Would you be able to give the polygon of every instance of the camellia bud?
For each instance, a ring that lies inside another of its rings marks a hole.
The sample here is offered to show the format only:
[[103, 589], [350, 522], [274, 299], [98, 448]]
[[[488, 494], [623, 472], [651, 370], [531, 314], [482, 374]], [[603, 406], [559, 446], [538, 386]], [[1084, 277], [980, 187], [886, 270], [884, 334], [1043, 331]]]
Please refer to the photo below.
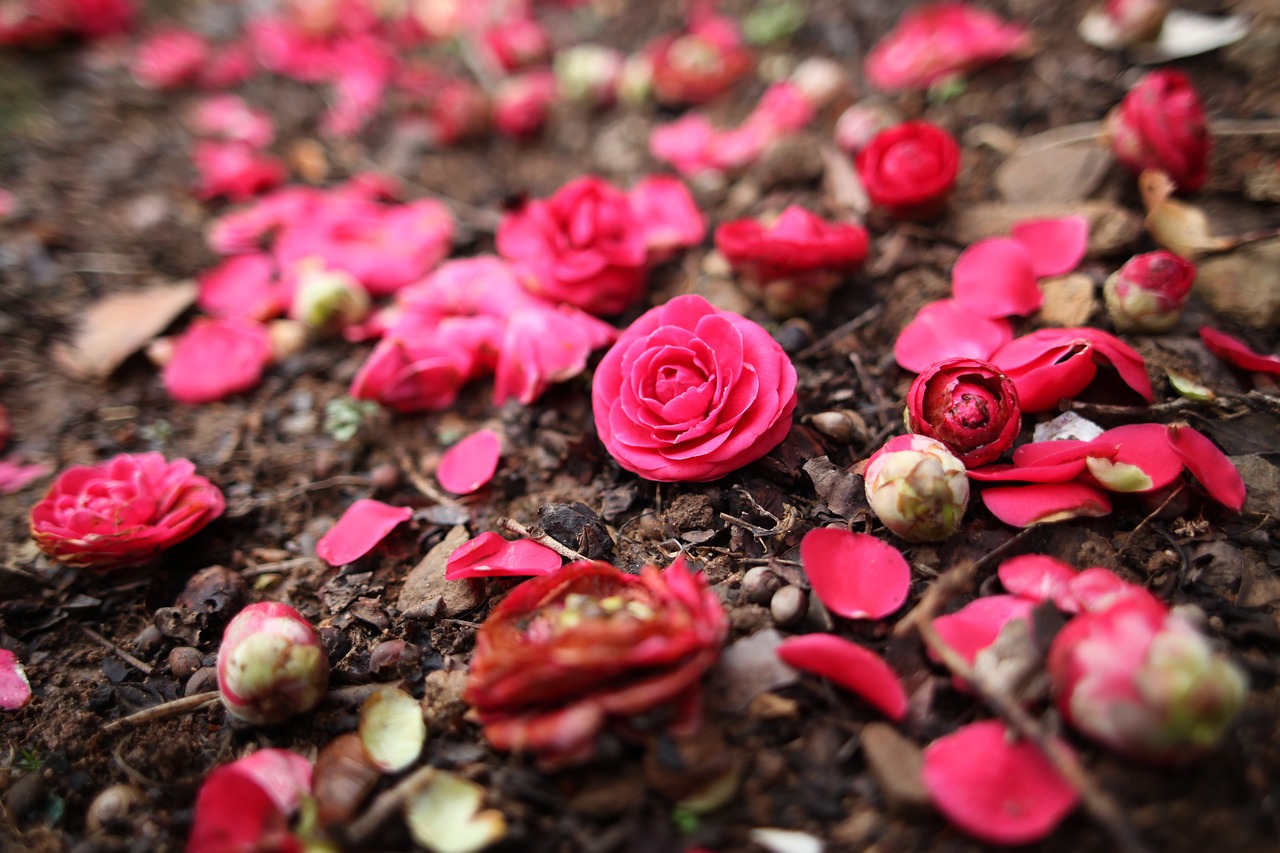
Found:
[[1177, 322], [1191, 291], [1197, 270], [1192, 262], [1166, 251], [1156, 251], [1134, 256], [1106, 280], [1104, 292], [1109, 315], [1118, 331], [1125, 332], [1158, 333], [1169, 331]]
[[297, 282], [290, 313], [293, 318], [314, 329], [340, 329], [362, 321], [368, 313], [370, 306], [370, 295], [357, 278], [344, 270], [326, 269], [318, 259], [308, 259], [298, 263]]
[[946, 540], [958, 529], [968, 503], [969, 485], [964, 464], [940, 441], [920, 435], [909, 435], [891, 439], [869, 459], [865, 474], [866, 493], [870, 506], [882, 523], [900, 537], [911, 542], [936, 542]]
[[967, 467], [977, 467], [993, 461], [1011, 446], [1019, 431], [1021, 421], [1017, 393], [1012, 381], [996, 367], [985, 362], [967, 358], [951, 358], [935, 363], [917, 376], [908, 393], [905, 419], [908, 431], [940, 440]]
[[607, 107], [614, 102], [625, 59], [624, 55], [616, 49], [596, 44], [580, 44], [556, 51], [554, 67], [560, 94], [565, 100], [583, 104], [590, 107]]
[[1206, 181], [1210, 143], [1203, 106], [1196, 90], [1182, 72], [1166, 68], [1149, 72], [1128, 92], [1120, 104], [1107, 115], [1103, 128], [1104, 137], [1109, 138], [1115, 157], [1136, 174], [1152, 168], [1167, 173], [1180, 191], [1189, 192], [1199, 189]]
[[260, 725], [273, 724], [313, 708], [324, 695], [328, 684], [329, 667], [323, 644], [316, 629], [292, 607], [277, 602], [250, 604], [231, 621], [224, 634], [217, 658], [218, 685], [223, 704], [232, 715], [247, 722]]
[[1146, 592], [1127, 595], [1104, 610], [1077, 615], [1054, 639], [1047, 662], [1058, 705], [1065, 718], [1084, 733], [1122, 752], [1146, 760], [1165, 763], [1191, 759], [1213, 747], [1241, 708], [1246, 690], [1245, 676], [1228, 658], [1213, 651], [1208, 640], [1186, 616], [1172, 610]]

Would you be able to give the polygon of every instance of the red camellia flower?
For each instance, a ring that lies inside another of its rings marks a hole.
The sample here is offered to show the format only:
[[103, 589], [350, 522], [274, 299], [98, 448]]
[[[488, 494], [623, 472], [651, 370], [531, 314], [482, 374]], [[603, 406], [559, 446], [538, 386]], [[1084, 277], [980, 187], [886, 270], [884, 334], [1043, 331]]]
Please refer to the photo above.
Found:
[[856, 163], [858, 173], [872, 202], [895, 218], [916, 221], [928, 220], [941, 214], [958, 175], [960, 156], [959, 146], [948, 132], [928, 122], [915, 121], [903, 123], [880, 132], [857, 156]]
[[226, 503], [220, 491], [205, 478], [195, 474], [195, 465], [184, 458], [168, 463], [160, 453], [122, 454], [97, 465], [72, 467], [63, 472], [31, 513], [31, 533], [39, 547], [51, 557], [67, 565], [102, 570], [141, 564], [156, 554], [192, 536], [223, 512]]
[[744, 45], [737, 23], [731, 18], [704, 13], [702, 19], [691, 23], [688, 32], [663, 36], [651, 43], [645, 51], [652, 65], [652, 86], [655, 97], [664, 104], [675, 106], [704, 103], [724, 91], [751, 69], [755, 58]]
[[1162, 250], [1134, 256], [1106, 280], [1104, 291], [1108, 311], [1113, 323], [1119, 331], [1155, 333], [1169, 331], [1177, 322], [1191, 291], [1196, 275], [1196, 268], [1192, 262], [1172, 253]]
[[660, 707], [669, 709], [668, 724], [682, 729], [697, 726], [701, 695], [700, 677], [716, 660], [729, 628], [722, 606], [701, 575], [692, 574], [680, 557], [665, 571], [647, 565], [638, 576], [627, 574], [604, 562], [578, 561], [519, 585], [491, 613], [478, 632], [464, 698], [473, 706], [490, 743], [498, 749], [534, 752], [546, 768], [590, 760], [597, 736], [611, 722], [622, 723], [643, 713], [651, 726]]
[[533, 289], [550, 300], [564, 302], [598, 315], [621, 313], [642, 295], [647, 274], [646, 230], [635, 217], [627, 196], [606, 182], [593, 176], [584, 176], [565, 185], [549, 200], [532, 200], [502, 219], [495, 240], [500, 255], [526, 266], [534, 277]]
[[600, 362], [593, 381], [593, 410], [596, 429], [607, 450], [625, 468], [654, 481], [711, 481], [762, 457], [787, 436], [796, 402], [796, 370], [779, 344], [759, 325], [735, 313], [716, 309], [700, 296], [685, 294], [645, 313], [626, 329]]
[[1203, 106], [1197, 92], [1184, 74], [1174, 69], [1163, 68], [1147, 73], [1108, 115], [1104, 123], [1104, 134], [1109, 136], [1113, 152], [1117, 159], [1136, 174], [1150, 168], [1166, 172], [1180, 190], [1190, 192], [1199, 189], [1206, 181], [1210, 143]]
[[1010, 447], [1018, 434], [1021, 421], [1017, 393], [1012, 381], [997, 368], [983, 361], [965, 358], [950, 358], [936, 363], [917, 376], [908, 392], [906, 422], [911, 432], [940, 440], [969, 468], [984, 465], [994, 460]]
[[866, 258], [868, 242], [867, 232], [858, 225], [828, 222], [797, 206], [789, 206], [772, 224], [749, 218], [720, 224], [715, 233], [716, 246], [724, 254], [746, 288], [762, 296], [768, 309], [775, 314], [789, 315], [820, 308], [844, 274], [858, 268]]

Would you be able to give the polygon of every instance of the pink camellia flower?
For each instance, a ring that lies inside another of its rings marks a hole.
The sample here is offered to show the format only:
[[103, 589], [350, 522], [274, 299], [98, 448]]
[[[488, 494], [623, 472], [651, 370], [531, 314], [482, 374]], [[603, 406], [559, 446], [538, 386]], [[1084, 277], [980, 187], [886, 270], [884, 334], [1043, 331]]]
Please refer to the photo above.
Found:
[[267, 155], [245, 142], [204, 140], [196, 143], [192, 153], [192, 158], [200, 177], [195, 193], [200, 198], [206, 200], [222, 197], [234, 202], [245, 201], [282, 183], [287, 178], [287, 170], [283, 163], [273, 156]]
[[1143, 358], [1129, 346], [1112, 335], [1093, 328], [1043, 328], [1016, 339], [995, 351], [988, 359], [1014, 381], [1022, 411], [1028, 414], [1054, 409], [1061, 400], [1073, 398], [1092, 382], [1097, 372], [1097, 359], [1114, 368], [1123, 382], [1146, 401], [1151, 402], [1153, 394]]
[[19, 710], [27, 705], [33, 696], [28, 677], [22, 664], [15, 653], [7, 649], [0, 648], [0, 710], [9, 711]]
[[704, 239], [707, 227], [706, 221], [686, 185], [678, 178], [667, 175], [651, 175], [641, 179], [627, 194], [634, 215], [643, 227], [650, 265], [660, 263], [673, 257], [678, 249], [696, 246]]
[[51, 557], [67, 565], [100, 570], [143, 564], [160, 552], [196, 534], [225, 510], [223, 494], [205, 478], [195, 474], [195, 464], [182, 458], [168, 463], [160, 453], [122, 454], [96, 465], [71, 467], [60, 474], [42, 500], [31, 510], [31, 533], [39, 548]]
[[536, 753], [544, 769], [590, 760], [597, 735], [611, 723], [625, 724], [629, 718], [644, 714], [650, 726], [690, 730], [700, 723], [701, 676], [718, 658], [729, 625], [717, 595], [678, 558], [666, 571], [648, 565], [637, 575], [627, 574], [604, 562], [578, 561], [519, 585], [493, 609], [477, 633], [465, 696], [484, 728], [485, 737], [497, 749]]
[[700, 296], [684, 295], [641, 315], [619, 338], [600, 363], [593, 380], [592, 396], [595, 427], [608, 452], [625, 468], [649, 479], [661, 481], [711, 481], [764, 456], [787, 436], [796, 402], [796, 371], [780, 345], [759, 325], [732, 312], [718, 310]]
[[1009, 238], [995, 237], [977, 241], [963, 250], [955, 262], [952, 275], [954, 300], [971, 313], [993, 318], [999, 318], [1013, 315], [1026, 316], [1038, 310], [1043, 300], [1043, 296], [1038, 286], [1032, 256], [1022, 242]]
[[1024, 27], [1005, 22], [993, 14], [961, 2], [943, 2], [918, 7], [905, 14], [896, 27], [872, 48], [865, 61], [865, 72], [870, 84], [884, 91], [922, 90], [973, 69], [1005, 57], [1025, 53], [1031, 46], [1031, 37]]
[[312, 783], [312, 763], [302, 756], [284, 749], [267, 748], [213, 770], [204, 781], [197, 796], [191, 834], [186, 849], [188, 853], [227, 853], [231, 851], [279, 851], [289, 853], [302, 850], [302, 843], [290, 832], [289, 819], [298, 810], [303, 796], [311, 793]]
[[905, 601], [910, 590], [911, 568], [898, 549], [870, 535], [837, 528], [818, 528], [807, 533], [801, 541], [801, 561], [814, 593], [830, 612], [848, 619], [881, 619], [897, 611]]
[[259, 323], [233, 317], [217, 318], [198, 317], [176, 341], [172, 354], [162, 373], [165, 388], [175, 400], [188, 404], [213, 402], [255, 387], [272, 356], [271, 342], [266, 327]]
[[539, 305], [511, 311], [504, 320], [495, 373], [493, 401], [498, 404], [513, 398], [526, 405], [538, 399], [551, 385], [566, 381], [582, 373], [592, 352], [614, 341], [619, 333], [614, 327], [570, 305]]
[[954, 299], [935, 301], [925, 305], [900, 333], [894, 344], [895, 361], [906, 370], [920, 372], [933, 363], [954, 357], [964, 357], [985, 361], [989, 360], [994, 353], [1013, 339], [1012, 328], [1008, 320], [981, 316], [970, 311]]
[[788, 207], [771, 223], [755, 219], [740, 219], [721, 224], [715, 231], [715, 244], [739, 276], [738, 281], [746, 291], [762, 298], [768, 310], [779, 315], [788, 316], [813, 310], [825, 304], [830, 294], [846, 275], [859, 268], [866, 258], [868, 239], [866, 230], [856, 224], [830, 223], [795, 205]]
[[491, 115], [494, 127], [502, 134], [517, 139], [529, 139], [538, 133], [545, 124], [551, 107], [559, 94], [555, 75], [547, 69], [536, 69], [506, 78], [499, 83], [494, 93], [491, 105]]
[[342, 516], [316, 543], [316, 555], [331, 566], [340, 566], [353, 562], [368, 553], [397, 526], [413, 516], [412, 507], [395, 507], [376, 500], [362, 499], [356, 501], [344, 512]]
[[501, 321], [491, 317], [449, 317], [417, 333], [393, 331], [381, 340], [353, 377], [350, 394], [357, 399], [375, 400], [401, 413], [443, 409], [452, 405], [466, 382], [483, 374], [488, 368], [485, 352], [496, 349], [496, 341], [501, 329]]
[[1073, 618], [1054, 640], [1049, 650], [1048, 669], [1059, 709], [1068, 722], [1091, 737], [1134, 757], [1161, 763], [1185, 761], [1201, 755], [1217, 743], [1242, 706], [1247, 684], [1243, 672], [1225, 656], [1214, 652], [1206, 636], [1185, 616], [1168, 608], [1149, 593], [1127, 595], [1102, 611], [1083, 613]]
[[1169, 331], [1176, 325], [1191, 291], [1196, 275], [1196, 268], [1192, 262], [1172, 253], [1162, 250], [1134, 256], [1106, 280], [1104, 291], [1108, 312], [1117, 330], [1123, 332], [1157, 333]]
[[564, 185], [550, 200], [532, 200], [502, 219], [495, 240], [500, 255], [531, 270], [533, 291], [555, 302], [564, 302], [596, 315], [618, 314], [641, 297], [647, 277], [647, 250], [645, 228], [637, 219], [627, 197], [607, 182], [587, 175]]
[[865, 474], [866, 495], [871, 508], [882, 523], [900, 537], [911, 542], [936, 542], [945, 540], [957, 531], [968, 504], [969, 485], [964, 464], [940, 441], [921, 435], [910, 435], [893, 438], [869, 458]]
[[880, 132], [858, 154], [855, 161], [858, 173], [871, 201], [896, 219], [922, 221], [935, 218], [942, 213], [958, 175], [960, 159], [960, 149], [954, 138], [942, 128], [924, 121], [912, 121], [896, 125]]
[[951, 358], [933, 364], [916, 378], [908, 391], [906, 418], [907, 427], [911, 432], [940, 440], [968, 468], [979, 467], [993, 461], [1011, 447], [1019, 432], [1021, 421], [1017, 392], [1011, 381], [993, 365], [975, 359]]
[[906, 715], [908, 698], [899, 677], [881, 657], [857, 644], [831, 634], [810, 634], [786, 638], [778, 647], [777, 656], [788, 666], [826, 678], [858, 695], [895, 722], [901, 721]]
[[190, 30], [179, 28], [169, 28], [155, 33], [138, 47], [131, 69], [132, 76], [144, 85], [156, 89], [170, 89], [194, 82], [208, 57], [208, 44], [201, 36]]
[[230, 714], [253, 725], [271, 725], [311, 709], [323, 698], [328, 686], [329, 667], [324, 645], [315, 627], [293, 607], [279, 602], [261, 602], [247, 606], [228, 623], [219, 648], [217, 660], [218, 687], [222, 703]]
[[501, 457], [501, 439], [493, 430], [482, 429], [457, 442], [442, 454], [436, 473], [437, 478], [445, 489], [455, 494], [463, 495], [472, 493], [483, 487], [493, 478]]
[[[1008, 845], [1028, 844], [1046, 837], [1078, 804], [1079, 794], [1032, 742], [1012, 741], [1010, 733], [1000, 721], [989, 720], [969, 724], [925, 747], [922, 774], [923, 783], [937, 809], [960, 829], [978, 839], [995, 844]], [[1069, 746], [1055, 740], [1057, 747], [1069, 753]]]
[[651, 62], [653, 93], [656, 99], [667, 105], [678, 106], [704, 103], [725, 91], [753, 67], [754, 56], [743, 44], [738, 26], [732, 18], [703, 13], [699, 20], [691, 22], [687, 32], [663, 36], [651, 43], [645, 50]]
[[1175, 69], [1161, 68], [1147, 73], [1126, 95], [1120, 104], [1109, 113], [1104, 123], [1103, 133], [1110, 138], [1112, 150], [1117, 159], [1136, 174], [1151, 169], [1165, 172], [1180, 190], [1190, 192], [1199, 189], [1206, 181], [1211, 142], [1200, 97], [1184, 73]]
[[485, 532], [460, 546], [448, 558], [445, 574], [447, 580], [490, 577], [535, 576], [549, 574], [559, 569], [563, 562], [561, 557], [552, 549], [531, 540], [525, 539], [510, 541], [493, 532]]
[[1215, 329], [1206, 326], [1200, 328], [1199, 335], [1206, 348], [1216, 357], [1233, 366], [1250, 372], [1280, 376], [1280, 357], [1262, 354], [1252, 349], [1239, 339]]

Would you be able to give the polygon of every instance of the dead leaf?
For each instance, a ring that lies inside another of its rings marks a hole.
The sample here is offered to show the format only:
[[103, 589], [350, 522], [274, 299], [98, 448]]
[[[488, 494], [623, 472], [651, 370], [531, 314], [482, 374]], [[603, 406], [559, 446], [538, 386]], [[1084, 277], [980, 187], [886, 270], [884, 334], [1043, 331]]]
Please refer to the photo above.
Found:
[[995, 172], [996, 187], [1007, 201], [1015, 203], [1061, 203], [1081, 200], [1092, 194], [1110, 169], [1113, 158], [1109, 149], [1093, 141], [1099, 124], [1091, 122], [1057, 128], [1022, 140], [1017, 149]]
[[1212, 235], [1207, 215], [1201, 208], [1172, 198], [1175, 187], [1169, 176], [1159, 170], [1146, 170], [1139, 176], [1139, 187], [1148, 215], [1145, 222], [1146, 228], [1156, 242], [1169, 251], [1191, 260], [1202, 254], [1225, 251], [1238, 245], [1238, 239]]
[[1083, 215], [1089, 220], [1088, 257], [1109, 255], [1130, 248], [1141, 235], [1141, 219], [1137, 214], [1110, 201], [1095, 200], [1075, 203], [1055, 201], [1012, 203], [980, 203], [953, 210], [951, 220], [951, 236], [957, 242], [966, 245], [983, 238], [1007, 235], [1014, 224], [1027, 219], [1058, 218], [1073, 215]]
[[1249, 33], [1251, 19], [1246, 15], [1235, 15], [1226, 17], [1206, 15], [1184, 9], [1171, 9], [1165, 17], [1163, 25], [1154, 41], [1134, 43], [1128, 46], [1129, 56], [1138, 64], [1157, 64], [1180, 58], [1202, 54], [1236, 43]]
[[196, 282], [188, 280], [139, 290], [114, 293], [102, 298], [86, 310], [79, 329], [69, 344], [55, 344], [52, 352], [55, 363], [75, 377], [102, 380], [111, 375], [129, 356], [138, 351], [194, 303], [198, 291]]
[[845, 518], [852, 518], [857, 511], [865, 506], [864, 488], [862, 478], [841, 467], [834, 465], [825, 455], [808, 460], [802, 468], [813, 482], [817, 494], [830, 511]]
[[821, 153], [824, 166], [823, 176], [824, 188], [833, 209], [848, 214], [860, 222], [864, 219], [871, 206], [869, 198], [853, 166], [853, 159], [831, 146], [822, 146]]

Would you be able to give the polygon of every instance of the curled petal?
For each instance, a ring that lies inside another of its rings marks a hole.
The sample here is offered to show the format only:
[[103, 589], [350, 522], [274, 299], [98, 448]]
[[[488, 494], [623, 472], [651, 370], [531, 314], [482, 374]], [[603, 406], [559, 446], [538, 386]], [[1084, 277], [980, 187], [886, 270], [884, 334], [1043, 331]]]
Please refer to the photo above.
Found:
[[1104, 492], [1080, 482], [1065, 482], [1022, 486], [987, 488], [982, 493], [982, 499], [988, 510], [1004, 523], [1017, 527], [1028, 527], [1034, 524], [1049, 523], [1080, 517], [1103, 517], [1111, 512], [1111, 503]]
[[460, 546], [449, 556], [444, 576], [449, 580], [483, 577], [533, 576], [547, 574], [561, 567], [562, 560], [559, 554], [549, 548], [531, 540], [520, 540], [510, 541], [493, 532], [485, 532]]
[[1032, 255], [1022, 242], [1008, 238], [990, 238], [976, 242], [965, 249], [955, 263], [952, 276], [954, 297], [959, 304], [974, 314], [992, 318], [1029, 315], [1039, 308], [1043, 300], [1043, 296], [1037, 284]]
[[910, 585], [910, 566], [897, 549], [869, 535], [831, 528], [810, 531], [801, 542], [801, 560], [814, 592], [831, 612], [849, 619], [880, 619], [896, 611], [906, 599]]
[[1280, 357], [1263, 355], [1249, 348], [1245, 343], [1234, 337], [1206, 326], [1201, 328], [1199, 332], [1202, 341], [1212, 354], [1231, 365], [1252, 372], [1280, 376]]
[[394, 507], [376, 500], [362, 499], [352, 504], [337, 522], [316, 544], [316, 555], [333, 567], [353, 562], [368, 553], [398, 525], [412, 516], [412, 507]]
[[1159, 423], [1126, 425], [1108, 430], [1089, 442], [1086, 452], [1086, 463], [1093, 478], [1105, 488], [1111, 491], [1144, 492], [1162, 488], [1177, 479], [1183, 469], [1183, 461], [1170, 445], [1165, 427]]
[[1236, 512], [1242, 511], [1246, 497], [1246, 488], [1241, 474], [1226, 455], [1211, 441], [1201, 433], [1185, 424], [1172, 424], [1167, 427], [1167, 440], [1173, 451], [1214, 499]]
[[861, 646], [831, 634], [810, 634], [785, 639], [778, 647], [778, 656], [787, 665], [831, 680], [862, 698], [896, 722], [906, 716], [907, 696], [898, 676], [880, 656]]
[[463, 495], [472, 493], [487, 484], [495, 474], [501, 455], [501, 440], [494, 431], [485, 429], [477, 432], [459, 441], [442, 454], [436, 473], [437, 478], [445, 489], [455, 494]]

